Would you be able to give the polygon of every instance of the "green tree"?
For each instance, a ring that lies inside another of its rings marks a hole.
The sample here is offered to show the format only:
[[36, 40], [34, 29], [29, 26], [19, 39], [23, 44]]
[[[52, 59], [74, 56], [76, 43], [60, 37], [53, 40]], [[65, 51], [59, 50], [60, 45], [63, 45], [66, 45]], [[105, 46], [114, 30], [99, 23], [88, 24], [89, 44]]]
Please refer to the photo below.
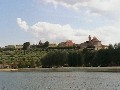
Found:
[[56, 67], [60, 66], [64, 66], [62, 65], [66, 64], [67, 60], [67, 52], [63, 51], [52, 51], [48, 52], [46, 56], [44, 56], [41, 60], [41, 64], [44, 66], [42, 67], [47, 67], [58, 66]]
[[87, 51], [84, 55], [84, 65], [87, 66], [92, 66], [93, 62], [93, 59], [95, 55], [95, 52], [91, 51]]
[[93, 66], [109, 66], [109, 64], [110, 64], [112, 59], [113, 59], [112, 55], [113, 53], [111, 52], [115, 49], [106, 49], [102, 50], [99, 50], [96, 54], [93, 60]]
[[111, 44], [109, 44], [108, 49], [114, 49], [114, 46]]
[[47, 40], [44, 44], [44, 47], [48, 47], [49, 46], [49, 42]]
[[71, 66], [75, 67], [76, 66], [81, 66], [83, 61], [82, 59], [83, 59], [82, 53], [79, 51], [70, 51], [68, 55], [68, 65]]
[[120, 43], [118, 43], [118, 48], [120, 48]]
[[114, 49], [117, 49], [118, 48], [118, 44], [116, 42], [114, 45]]
[[26, 42], [23, 44], [24, 56], [25, 54], [25, 50], [28, 50], [30, 47], [30, 42]]
[[30, 62], [30, 66], [31, 68], [35, 68], [36, 67], [36, 63], [35, 60], [31, 60]]

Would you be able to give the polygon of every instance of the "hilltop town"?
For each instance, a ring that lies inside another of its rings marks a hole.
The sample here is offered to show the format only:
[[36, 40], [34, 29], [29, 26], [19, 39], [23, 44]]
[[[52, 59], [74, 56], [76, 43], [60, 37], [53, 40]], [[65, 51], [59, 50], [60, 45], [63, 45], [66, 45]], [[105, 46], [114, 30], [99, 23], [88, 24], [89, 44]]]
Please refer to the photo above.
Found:
[[[43, 47], [45, 46], [42, 45], [47, 44], [45, 47], [51, 48], [53, 49], [66, 48], [66, 47], [71, 49], [74, 48], [81, 49], [82, 50], [86, 48], [90, 50], [97, 50], [104, 49], [108, 48], [108, 45], [103, 45], [100, 40], [99, 40], [95, 37], [92, 38], [89, 34], [88, 40], [82, 43], [78, 44], [74, 43], [72, 40], [68, 40], [64, 42], [60, 42], [59, 44], [53, 43], [51, 43], [47, 41], [44, 43], [43, 44], [41, 40], [37, 45], [33, 45], [35, 44], [29, 46], [29, 48], [42, 47]], [[19, 49], [17, 50], [23, 49], [23, 45], [25, 44], [21, 45], [9, 45], [2, 48], [7, 49]], [[30, 43], [29, 41], [28, 43]]]
[[95, 37], [92, 37], [89, 35], [87, 40], [85, 42], [78, 44], [74, 43], [72, 40], [68, 40], [64, 42], [60, 42], [59, 44], [52, 44], [47, 41], [43, 43], [41, 41], [36, 45], [30, 45], [30, 42], [26, 42], [22, 45], [10, 45], [3, 47], [5, 48], [0, 48], [0, 68], [39, 68], [44, 68], [63, 67], [99, 67], [116, 66], [120, 66], [120, 61], [119, 57], [120, 51], [120, 43], [114, 45], [114, 46], [110, 44], [109, 46], [105, 45], [102, 44], [100, 40]]

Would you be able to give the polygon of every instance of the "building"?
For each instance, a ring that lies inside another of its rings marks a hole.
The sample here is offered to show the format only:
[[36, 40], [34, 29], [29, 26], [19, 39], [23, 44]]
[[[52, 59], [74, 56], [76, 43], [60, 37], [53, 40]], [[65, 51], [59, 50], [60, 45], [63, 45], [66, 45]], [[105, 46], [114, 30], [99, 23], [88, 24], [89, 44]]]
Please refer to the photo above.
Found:
[[72, 42], [72, 40], [67, 40], [66, 42], [62, 42], [57, 45], [60, 47], [70, 47], [74, 46], [75, 43]]
[[57, 47], [57, 44], [55, 43], [50, 43], [48, 47]]
[[58, 47], [65, 47], [65, 45], [66, 47], [65, 42], [62, 42], [58, 44]]
[[9, 46], [5, 46], [5, 48], [10, 49], [15, 49], [15, 45], [7, 45]]
[[22, 49], [23, 47], [23, 45], [17, 45], [16, 44], [15, 49]]
[[66, 46], [68, 47], [72, 47], [75, 43], [72, 42], [72, 40], [67, 40], [65, 43]]
[[89, 34], [88, 41], [85, 42], [80, 44], [80, 48], [83, 49], [84, 49], [84, 48], [97, 50], [109, 48], [108, 47], [107, 45], [102, 45], [101, 41], [99, 40], [95, 37], [91, 38], [91, 36]]

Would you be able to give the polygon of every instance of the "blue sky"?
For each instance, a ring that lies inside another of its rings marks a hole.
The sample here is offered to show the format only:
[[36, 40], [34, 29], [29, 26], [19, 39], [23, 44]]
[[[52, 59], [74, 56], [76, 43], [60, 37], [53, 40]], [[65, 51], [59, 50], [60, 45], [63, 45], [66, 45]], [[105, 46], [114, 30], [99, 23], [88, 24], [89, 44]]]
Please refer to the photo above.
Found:
[[41, 39], [43, 42], [47, 40], [51, 42], [51, 43], [55, 42], [57, 43], [70, 39], [77, 43], [81, 43], [86, 40], [87, 40], [89, 33], [92, 37], [94, 36], [98, 37], [105, 44], [114, 43], [119, 42], [119, 24], [120, 13], [119, 8], [120, 8], [118, 3], [120, 2], [119, 0], [102, 0], [104, 1], [96, 0], [67, 0], [0, 0], [0, 46], [2, 47], [9, 44], [23, 44], [24, 42], [29, 41], [33, 44], [34, 43], [38, 43]]

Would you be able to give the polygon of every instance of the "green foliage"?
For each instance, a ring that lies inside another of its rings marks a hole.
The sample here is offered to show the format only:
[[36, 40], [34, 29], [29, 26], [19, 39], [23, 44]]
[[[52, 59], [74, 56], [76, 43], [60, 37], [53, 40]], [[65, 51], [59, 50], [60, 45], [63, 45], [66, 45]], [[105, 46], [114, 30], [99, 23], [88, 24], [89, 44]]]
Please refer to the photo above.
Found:
[[76, 48], [72, 46], [66, 47], [68, 46], [64, 47], [60, 47], [59, 46], [55, 47], [49, 47], [49, 49], [53, 50], [51, 49], [63, 50], [67, 50], [74, 49]]
[[28, 50], [30, 45], [30, 42], [25, 42], [23, 45], [23, 50]]
[[[77, 48], [69, 47], [58, 47], [48, 48], [44, 47], [40, 48], [36, 46], [32, 46], [35, 48], [32, 48], [28, 49], [30, 44], [28, 41], [28, 43], [24, 43], [24, 49], [26, 53], [25, 55], [23, 50], [12, 50], [0, 49], [0, 64], [5, 64], [12, 65], [12, 68], [31, 68], [43, 66], [44, 67], [51, 67], [68, 66], [72, 67], [83, 66], [89, 67], [93, 66], [95, 67], [102, 66], [120, 66], [120, 43], [114, 45], [110, 44], [108, 48], [109, 49], [102, 49], [98, 51], [96, 51], [85, 49], [82, 51], [75, 49]], [[48, 45], [47, 43], [46, 47]]]
[[61, 66], [63, 66], [67, 61], [67, 52], [63, 51], [52, 51], [48, 52], [46, 56], [44, 56], [41, 60], [41, 64], [42, 62], [43, 67], [47, 67], [58, 66], [56, 67]]
[[89, 67], [93, 65], [93, 60], [96, 53], [97, 52], [88, 51], [86, 53], [85, 51], [84, 58], [84, 64], [85, 66], [89, 66]]
[[107, 66], [109, 62], [109, 58], [110, 52], [109, 54], [108, 50], [99, 50], [96, 54], [93, 61], [93, 66]]
[[22, 50], [6, 51], [2, 51], [0, 55], [0, 59], [2, 63], [4, 62], [6, 64], [12, 65], [12, 67], [24, 68], [33, 67], [37, 67], [41, 66], [40, 58], [44, 56], [46, 53], [45, 51], [41, 51], [41, 49], [32, 49], [30, 50], [26, 50], [26, 54], [24, 56], [24, 51]]
[[28, 50], [30, 46], [30, 42], [26, 42], [23, 44], [24, 56], [25, 54], [25, 50]]
[[50, 46], [49, 45], [49, 43], [50, 42], [46, 41], [43, 46], [46, 47]]
[[0, 64], [3, 64], [2, 60], [1, 62], [0, 60]]
[[82, 64], [82, 58], [83, 60], [82, 53], [79, 51], [71, 51], [70, 53], [69, 51], [68, 58], [68, 65], [73, 67], [74, 66], [81, 66]]
[[114, 49], [114, 46], [111, 44], [109, 44], [108, 49]]

